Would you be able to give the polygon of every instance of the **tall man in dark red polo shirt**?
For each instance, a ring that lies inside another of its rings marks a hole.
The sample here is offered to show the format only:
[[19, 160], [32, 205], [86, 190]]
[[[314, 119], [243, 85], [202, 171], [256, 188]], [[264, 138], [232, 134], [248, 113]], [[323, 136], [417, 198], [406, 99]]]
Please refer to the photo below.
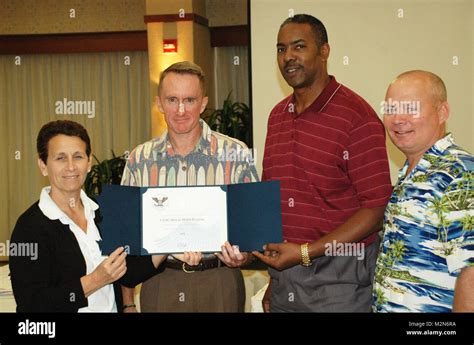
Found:
[[371, 307], [371, 291], [378, 245], [376, 239], [391, 191], [390, 177], [386, 151], [384, 127], [376, 114], [366, 101], [328, 74], [327, 65], [330, 50], [324, 25], [313, 16], [301, 14], [284, 20], [278, 33], [277, 58], [281, 73], [294, 92], [275, 106], [269, 117], [263, 164], [263, 180], [280, 180], [284, 243], [266, 245], [265, 254], [253, 253], [270, 266], [271, 283], [264, 300], [264, 309], [272, 311], [369, 312]]

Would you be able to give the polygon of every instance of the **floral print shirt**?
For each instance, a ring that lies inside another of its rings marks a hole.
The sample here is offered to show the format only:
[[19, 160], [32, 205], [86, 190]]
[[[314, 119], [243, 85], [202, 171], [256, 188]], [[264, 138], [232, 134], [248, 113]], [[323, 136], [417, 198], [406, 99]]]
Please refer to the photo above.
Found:
[[399, 178], [385, 212], [384, 233], [376, 268], [373, 296], [373, 312], [450, 312], [452, 308], [456, 278], [463, 268], [474, 265], [474, 157], [456, 145], [450, 133], [437, 142], [427, 151], [413, 170], [407, 176], [408, 161], [399, 172]]

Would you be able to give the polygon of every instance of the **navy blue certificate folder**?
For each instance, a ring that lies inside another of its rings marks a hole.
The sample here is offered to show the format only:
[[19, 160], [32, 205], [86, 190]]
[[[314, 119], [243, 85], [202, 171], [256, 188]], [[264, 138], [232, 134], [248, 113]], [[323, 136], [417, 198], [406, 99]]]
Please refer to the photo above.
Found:
[[[263, 251], [262, 246], [267, 243], [277, 243], [282, 242], [281, 210], [280, 201], [280, 185], [278, 181], [262, 182], [205, 187], [220, 188], [226, 193], [227, 221], [227, 237], [229, 242], [234, 245], [238, 245], [240, 250], [244, 252], [257, 251]], [[120, 246], [124, 246], [130, 255], [167, 254], [165, 253], [150, 253], [143, 247], [142, 224], [142, 196], [149, 188], [156, 189], [165, 187], [135, 187], [112, 185], [104, 185], [101, 195], [97, 199], [101, 215], [101, 219], [98, 224], [102, 239], [99, 244], [104, 255], [108, 255]], [[203, 188], [199, 186], [171, 187], [172, 188]]]

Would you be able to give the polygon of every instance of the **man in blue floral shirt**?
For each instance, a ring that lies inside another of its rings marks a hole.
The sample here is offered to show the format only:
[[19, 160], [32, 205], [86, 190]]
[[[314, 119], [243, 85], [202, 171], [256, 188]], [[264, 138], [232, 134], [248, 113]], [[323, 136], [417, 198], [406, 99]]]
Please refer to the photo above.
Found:
[[389, 86], [384, 104], [384, 123], [391, 140], [407, 156], [407, 161], [399, 173], [399, 178], [385, 212], [384, 235], [379, 256], [377, 261], [373, 297], [373, 309], [377, 312], [448, 312], [454, 310], [474, 312], [474, 157], [456, 144], [451, 134], [446, 135], [445, 128], [450, 111], [444, 82], [433, 73], [422, 71], [410, 71], [400, 75]]

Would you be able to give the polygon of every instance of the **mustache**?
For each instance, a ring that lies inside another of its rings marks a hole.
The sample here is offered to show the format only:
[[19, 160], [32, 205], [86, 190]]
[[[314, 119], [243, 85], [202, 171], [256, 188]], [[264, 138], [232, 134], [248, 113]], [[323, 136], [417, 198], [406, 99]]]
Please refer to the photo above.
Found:
[[302, 67], [301, 65], [293, 62], [287, 62], [289, 63], [285, 63], [284, 68], [284, 69], [291, 68], [298, 68]]

